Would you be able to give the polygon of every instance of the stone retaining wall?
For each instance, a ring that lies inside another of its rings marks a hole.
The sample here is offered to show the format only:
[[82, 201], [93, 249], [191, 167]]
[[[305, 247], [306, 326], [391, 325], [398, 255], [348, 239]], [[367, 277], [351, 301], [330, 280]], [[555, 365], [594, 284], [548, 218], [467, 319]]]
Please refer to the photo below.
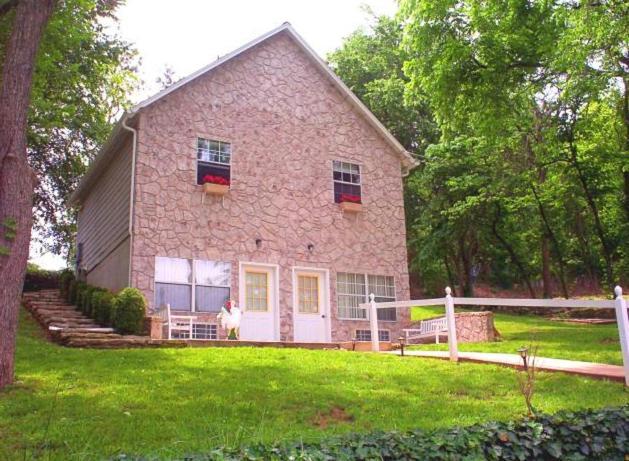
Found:
[[456, 320], [457, 340], [462, 343], [469, 342], [479, 342], [496, 341], [498, 337], [494, 324], [493, 312], [463, 312], [455, 314]]

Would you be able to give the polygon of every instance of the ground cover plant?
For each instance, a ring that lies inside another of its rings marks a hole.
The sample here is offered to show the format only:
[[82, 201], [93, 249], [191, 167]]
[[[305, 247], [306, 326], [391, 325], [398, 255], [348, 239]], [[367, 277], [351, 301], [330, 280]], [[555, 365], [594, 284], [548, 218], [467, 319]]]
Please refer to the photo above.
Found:
[[[477, 352], [517, 353], [517, 349], [523, 346], [538, 345], [538, 356], [623, 365], [618, 334], [617, 324], [593, 325], [579, 324], [550, 320], [540, 316], [494, 313], [494, 319], [495, 325], [501, 336], [500, 340], [495, 342], [475, 343], [459, 343], [459, 351]], [[413, 320], [420, 320], [444, 315], [444, 306], [435, 306], [433, 307], [414, 307], [411, 314]], [[425, 344], [420, 346], [411, 346], [423, 350], [447, 350], [447, 344]]]
[[[464, 460], [502, 461], [535, 459], [540, 460], [568, 459], [574, 461], [624, 461], [629, 448], [629, 406], [577, 412], [561, 412], [554, 415], [543, 415], [514, 422], [492, 422], [466, 427], [458, 427], [433, 431], [379, 431], [326, 438], [317, 443], [305, 444], [299, 442], [271, 444], [258, 444], [237, 449], [217, 449], [205, 454], [186, 456], [184, 461], [230, 461], [255, 460], [278, 461], [284, 460], [307, 461], [324, 460], [347, 461], [391, 461], [412, 459], [425, 461]], [[127, 460], [136, 458], [122, 457]]]
[[[123, 453], [165, 459], [190, 453], [203, 453], [220, 446], [234, 447], [251, 443], [301, 440], [313, 442], [334, 434], [380, 430], [435, 429], [522, 417], [526, 411], [513, 370], [496, 366], [388, 356], [383, 354], [260, 348], [199, 348], [177, 349], [90, 350], [64, 348], [47, 342], [36, 323], [23, 311], [20, 321], [17, 363], [18, 383], [0, 394], [0, 459], [98, 459]], [[559, 374], [539, 373], [535, 406], [548, 414], [563, 409], [595, 408], [626, 403], [628, 395], [621, 384]]]

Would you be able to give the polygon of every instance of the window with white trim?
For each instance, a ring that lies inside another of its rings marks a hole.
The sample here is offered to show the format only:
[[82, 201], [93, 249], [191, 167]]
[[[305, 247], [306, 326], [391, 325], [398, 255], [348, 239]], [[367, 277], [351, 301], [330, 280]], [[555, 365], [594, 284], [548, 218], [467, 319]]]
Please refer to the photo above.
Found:
[[228, 184], [231, 180], [231, 144], [221, 141], [198, 138], [197, 141], [197, 184], [201, 185], [205, 182], [204, 179], [207, 176], [224, 178]]
[[[359, 342], [371, 342], [371, 330], [355, 330], [355, 340]], [[378, 330], [379, 341], [384, 342], [390, 342], [390, 334], [389, 330]]]
[[159, 307], [170, 304], [172, 310], [199, 312], [220, 312], [221, 308], [230, 296], [231, 264], [227, 262], [183, 259], [179, 258], [155, 257], [155, 305]]
[[361, 182], [360, 165], [351, 163], [333, 160], [333, 167], [334, 197], [335, 203], [339, 203], [345, 201], [362, 202], [361, 187]]
[[[337, 295], [338, 315], [340, 319], [365, 320], [369, 320], [368, 310], [358, 306], [369, 301], [368, 297], [370, 293], [374, 293], [376, 302], [390, 302], [395, 301], [395, 285], [393, 276], [371, 275], [356, 273], [345, 273], [339, 272], [337, 275]], [[396, 308], [380, 308], [378, 311], [378, 320], [387, 321], [397, 321]]]

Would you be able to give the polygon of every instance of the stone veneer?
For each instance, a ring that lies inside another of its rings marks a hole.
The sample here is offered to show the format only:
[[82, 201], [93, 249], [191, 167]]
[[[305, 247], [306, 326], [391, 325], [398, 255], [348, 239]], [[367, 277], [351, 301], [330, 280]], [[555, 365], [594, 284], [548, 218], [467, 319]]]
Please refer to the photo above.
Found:
[[455, 318], [457, 335], [457, 341], [462, 343], [473, 342], [485, 342], [497, 340], [497, 331], [494, 325], [493, 312], [463, 312], [455, 314]]
[[[286, 33], [281, 32], [141, 110], [135, 121], [139, 129], [137, 157], [132, 255], [132, 284], [142, 290], [153, 308], [154, 256], [227, 261], [232, 265], [231, 296], [238, 301], [238, 273], [239, 261], [279, 264], [280, 335], [282, 340], [292, 341], [292, 266], [300, 266], [330, 269], [331, 340], [348, 340], [354, 336], [354, 328], [369, 329], [368, 321], [341, 321], [336, 316], [336, 272], [355, 272], [395, 276], [397, 300], [408, 300], [409, 292], [401, 168], [401, 159], [322, 73]], [[224, 199], [207, 196], [202, 204], [201, 186], [196, 185], [196, 137], [230, 142], [232, 147], [232, 182], [230, 191]], [[357, 214], [344, 214], [333, 200], [332, 160], [343, 160], [361, 164], [363, 211]], [[391, 338], [397, 338], [408, 319], [407, 309], [398, 313], [398, 322], [381, 322], [381, 328], [390, 330]], [[262, 240], [261, 248], [255, 247], [257, 238]]]

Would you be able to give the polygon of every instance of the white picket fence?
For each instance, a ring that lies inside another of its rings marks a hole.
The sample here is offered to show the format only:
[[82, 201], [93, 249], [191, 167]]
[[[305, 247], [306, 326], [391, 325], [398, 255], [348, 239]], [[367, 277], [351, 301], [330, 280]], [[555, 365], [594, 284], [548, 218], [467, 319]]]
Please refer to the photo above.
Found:
[[458, 350], [454, 310], [454, 305], [475, 306], [531, 307], [542, 308], [602, 308], [615, 309], [625, 377], [625, 384], [629, 387], [629, 320], [627, 314], [627, 301], [623, 298], [621, 287], [617, 286], [614, 291], [615, 295], [615, 300], [541, 299], [480, 298], [465, 298], [452, 296], [450, 286], [445, 289], [446, 294], [445, 298], [439, 298], [393, 302], [386, 302], [376, 303], [374, 294], [370, 294], [370, 302], [359, 305], [359, 307], [370, 310], [370, 325], [373, 351], [380, 351], [378, 335], [378, 321], [377, 310], [383, 308], [408, 308], [424, 306], [444, 305], [447, 325], [449, 354], [452, 361], [458, 361]]

